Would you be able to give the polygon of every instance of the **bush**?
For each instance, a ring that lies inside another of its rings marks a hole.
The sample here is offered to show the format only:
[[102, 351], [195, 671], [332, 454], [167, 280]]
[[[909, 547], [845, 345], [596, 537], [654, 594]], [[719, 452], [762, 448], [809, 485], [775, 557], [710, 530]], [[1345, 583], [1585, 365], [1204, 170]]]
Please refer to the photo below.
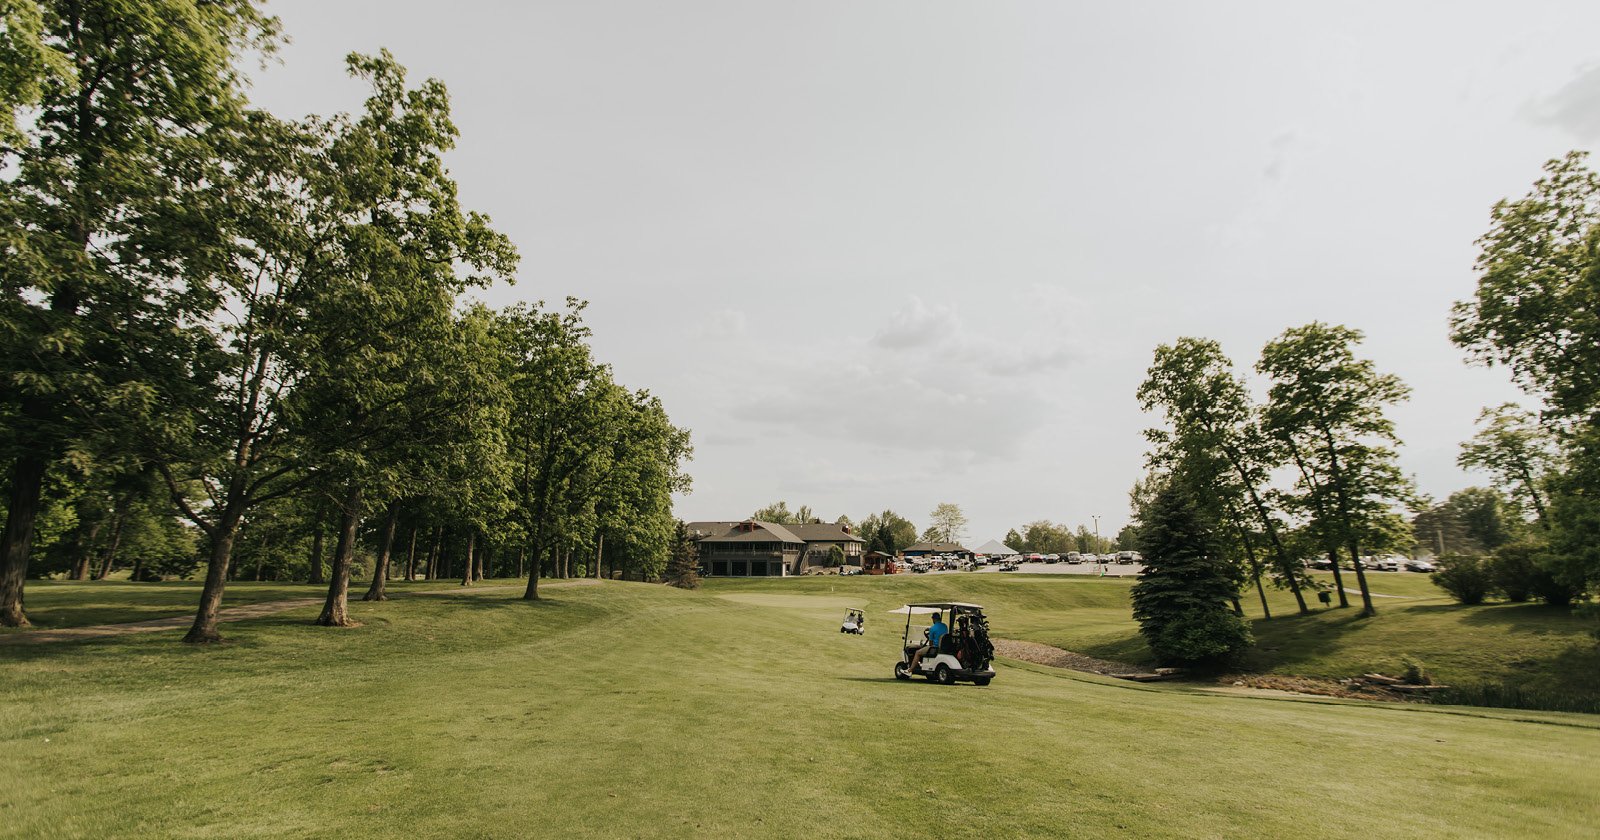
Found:
[[1548, 557], [1537, 563], [1529, 579], [1530, 589], [1535, 596], [1549, 605], [1561, 607], [1569, 606], [1581, 596], [1584, 590], [1581, 584], [1573, 582], [1563, 569], [1556, 568], [1552, 558]]
[[1508, 601], [1520, 603], [1525, 602], [1533, 595], [1533, 579], [1538, 570], [1537, 557], [1546, 548], [1543, 542], [1532, 540], [1521, 540], [1499, 547], [1488, 561], [1488, 570], [1492, 584]]
[[1483, 707], [1600, 714], [1600, 700], [1591, 694], [1540, 690], [1509, 683], [1485, 682], [1452, 687], [1429, 693], [1426, 700], [1434, 704], [1462, 705]]
[[1401, 679], [1408, 685], [1432, 685], [1431, 677], [1419, 661], [1407, 655], [1402, 657], [1402, 666], [1403, 670]]
[[1447, 555], [1439, 558], [1439, 570], [1431, 574], [1432, 581], [1463, 605], [1481, 605], [1493, 586], [1487, 566], [1480, 557], [1465, 555]]

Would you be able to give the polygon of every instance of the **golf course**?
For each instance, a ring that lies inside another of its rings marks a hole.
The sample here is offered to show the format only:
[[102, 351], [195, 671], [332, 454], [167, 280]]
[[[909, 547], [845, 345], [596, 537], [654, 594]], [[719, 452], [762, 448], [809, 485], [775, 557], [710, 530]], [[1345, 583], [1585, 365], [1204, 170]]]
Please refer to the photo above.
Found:
[[[180, 628], [73, 641], [0, 645], [0, 837], [699, 837], [1287, 837], [1581, 837], [1600, 826], [1600, 717], [1563, 713], [1264, 696], [1204, 683], [1143, 684], [1001, 659], [992, 686], [945, 686], [891, 678], [904, 619], [886, 612], [910, 600], [962, 595], [985, 604], [997, 636], [1104, 649], [1129, 629], [1125, 581], [956, 575], [921, 577], [712, 581], [698, 591], [615, 581], [547, 581], [542, 602], [521, 602], [519, 582], [489, 580], [468, 589], [441, 583], [391, 583], [391, 601], [350, 604], [355, 628], [314, 627], [315, 604], [223, 624], [223, 646], [179, 645]], [[29, 589], [38, 630], [178, 615], [197, 583], [147, 585], [111, 596], [96, 582], [51, 582]], [[235, 583], [229, 604], [278, 602], [317, 594], [312, 587]], [[867, 609], [866, 635], [840, 635], [838, 618], [849, 606]], [[115, 614], [94, 608], [99, 599], [119, 604]]]

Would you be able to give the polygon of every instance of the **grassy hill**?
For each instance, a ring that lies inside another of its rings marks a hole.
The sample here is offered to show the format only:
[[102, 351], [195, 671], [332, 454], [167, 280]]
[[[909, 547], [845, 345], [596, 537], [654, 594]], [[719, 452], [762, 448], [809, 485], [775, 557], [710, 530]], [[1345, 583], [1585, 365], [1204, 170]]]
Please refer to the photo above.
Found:
[[[1371, 582], [1379, 615], [1362, 619], [1355, 610], [1314, 607], [1311, 615], [1299, 616], [1290, 593], [1268, 590], [1273, 620], [1263, 620], [1259, 602], [1252, 596], [1242, 600], [1258, 642], [1242, 666], [1248, 671], [1340, 679], [1372, 671], [1399, 672], [1407, 655], [1421, 662], [1437, 681], [1457, 685], [1503, 684], [1546, 695], [1600, 700], [1600, 652], [1585, 624], [1566, 611], [1535, 604], [1492, 604], [1468, 608], [1455, 603], [1422, 574], [1372, 573]], [[1041, 642], [1103, 658], [1145, 664], [1152, 658], [1131, 617], [1127, 596], [1133, 580], [1053, 575], [981, 575], [897, 576], [890, 578], [717, 579], [708, 583], [710, 592], [830, 593], [884, 611], [912, 599], [965, 599], [991, 606], [995, 635]], [[1351, 603], [1359, 607], [1359, 595], [1350, 593]]]
[[[1591, 772], [1600, 748], [1600, 720], [1590, 716], [1276, 700], [1147, 687], [1006, 662], [992, 687], [946, 687], [888, 679], [899, 639], [889, 615], [873, 615], [864, 639], [836, 633], [844, 604], [887, 609], [958, 584], [943, 579], [909, 578], [884, 581], [778, 581], [713, 587], [694, 593], [620, 582], [549, 590], [547, 603], [526, 605], [507, 588], [408, 598], [351, 607], [362, 628], [311, 628], [312, 608], [224, 626], [232, 644], [207, 650], [183, 647], [172, 632], [0, 651], [0, 836], [815, 837], [956, 836], [1278, 836], [1377, 837], [1578, 836], [1600, 824], [1600, 784]], [[1110, 635], [1119, 592], [1112, 583], [961, 577], [969, 599], [994, 604], [998, 629], [1016, 636], [1043, 631], [1068, 602], [1083, 615], [1066, 636]]]

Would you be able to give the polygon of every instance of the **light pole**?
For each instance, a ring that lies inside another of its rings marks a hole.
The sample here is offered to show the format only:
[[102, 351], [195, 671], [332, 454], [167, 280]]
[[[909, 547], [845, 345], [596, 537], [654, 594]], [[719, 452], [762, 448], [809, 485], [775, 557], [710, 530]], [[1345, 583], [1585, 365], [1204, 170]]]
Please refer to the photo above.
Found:
[[1099, 515], [1091, 515], [1094, 522], [1094, 531], [1096, 554], [1101, 553], [1102, 549], [1099, 536], [1098, 527], [1098, 523]]

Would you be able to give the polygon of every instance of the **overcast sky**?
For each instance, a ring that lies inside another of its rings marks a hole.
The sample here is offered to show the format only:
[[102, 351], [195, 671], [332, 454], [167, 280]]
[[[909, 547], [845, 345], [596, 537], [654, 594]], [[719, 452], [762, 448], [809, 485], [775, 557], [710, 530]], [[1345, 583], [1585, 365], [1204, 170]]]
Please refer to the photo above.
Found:
[[694, 430], [694, 491], [678, 505], [684, 519], [737, 519], [778, 498], [831, 518], [893, 508], [923, 527], [934, 504], [952, 500], [968, 511], [972, 545], [1039, 518], [1116, 530], [1128, 519], [1127, 489], [1141, 473], [1146, 424], [1133, 396], [1156, 345], [1187, 334], [1217, 338], [1245, 371], [1271, 336], [1314, 319], [1364, 330], [1364, 353], [1414, 387], [1413, 400], [1396, 411], [1404, 468], [1437, 497], [1484, 478], [1459, 472], [1453, 460], [1480, 407], [1519, 397], [1501, 371], [1469, 368], [1447, 338], [1448, 307], [1472, 292], [1474, 246], [1495, 199], [1524, 194], [1546, 159], [1600, 142], [1600, 3], [1311, 3], [693, 2], [375, 2], [287, 0], [271, 3], [293, 40], [278, 64], [256, 74], [256, 101], [285, 116], [358, 109], [364, 91], [341, 74], [344, 53], [389, 48], [414, 74], [447, 82], [463, 139], [450, 161], [467, 206], [489, 213], [523, 254], [518, 284], [484, 294], [489, 303], [587, 298], [596, 351], [627, 385], [659, 394], [675, 421]]

